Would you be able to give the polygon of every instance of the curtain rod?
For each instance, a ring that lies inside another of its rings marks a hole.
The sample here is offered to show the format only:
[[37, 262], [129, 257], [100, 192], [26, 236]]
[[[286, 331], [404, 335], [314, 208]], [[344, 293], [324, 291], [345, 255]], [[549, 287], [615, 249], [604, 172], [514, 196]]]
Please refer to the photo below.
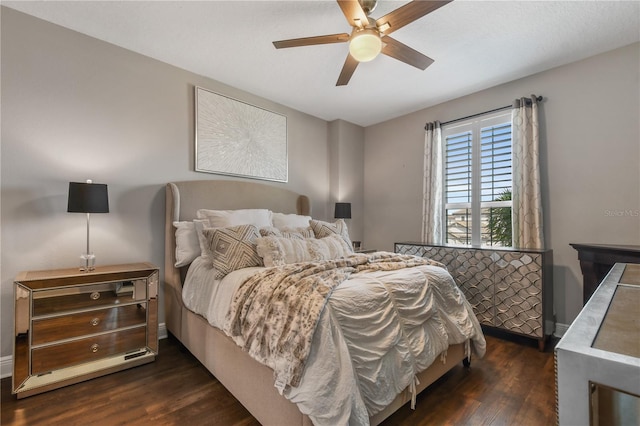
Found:
[[[508, 105], [502, 107], [474, 114], [464, 117], [451, 120], [446, 122], [442, 122], [441, 125], [442, 126], [460, 121], [466, 120], [472, 118], [486, 114], [497, 112], [502, 110], [509, 109], [513, 107], [513, 105]], [[536, 99], [539, 103], [543, 100], [543, 96], [537, 96]], [[524, 98], [526, 99], [530, 101], [530, 98]], [[425, 125], [425, 130], [427, 129], [427, 125]]]

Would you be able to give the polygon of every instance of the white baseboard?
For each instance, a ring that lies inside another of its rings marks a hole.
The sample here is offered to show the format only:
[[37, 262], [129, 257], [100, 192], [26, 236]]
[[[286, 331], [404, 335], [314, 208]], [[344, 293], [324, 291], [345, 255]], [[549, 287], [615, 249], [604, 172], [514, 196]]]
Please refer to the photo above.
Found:
[[567, 324], [556, 323], [554, 335], [555, 337], [562, 338], [563, 336], [566, 332], [569, 327], [569, 325]]
[[0, 378], [4, 378], [12, 376], [12, 371], [13, 367], [12, 356], [10, 355], [0, 358]]
[[166, 339], [168, 336], [167, 328], [166, 327], [166, 323], [162, 323], [158, 325], [160, 326], [159, 327], [158, 331], [159, 335], [159, 339]]
[[[0, 358], [0, 378], [4, 378], [12, 376], [13, 364], [12, 355]], [[158, 333], [159, 339], [164, 339], [168, 337], [167, 329], [165, 323], [161, 323], [158, 327]]]

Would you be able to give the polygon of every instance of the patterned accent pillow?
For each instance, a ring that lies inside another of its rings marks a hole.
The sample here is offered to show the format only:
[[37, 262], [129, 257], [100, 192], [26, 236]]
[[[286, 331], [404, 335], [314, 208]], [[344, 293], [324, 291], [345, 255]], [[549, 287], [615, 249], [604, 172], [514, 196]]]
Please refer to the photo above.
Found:
[[351, 249], [340, 235], [335, 234], [321, 239], [311, 238], [301, 239], [278, 237], [272, 236], [257, 238], [257, 252], [262, 258], [266, 267], [305, 262], [310, 262], [336, 259], [352, 255]]
[[323, 238], [335, 234], [339, 235], [343, 238], [350, 248], [351, 252], [353, 252], [352, 243], [350, 239], [348, 229], [345, 221], [341, 219], [336, 220], [333, 224], [326, 222], [312, 219], [309, 223], [314, 233], [316, 238]]
[[315, 238], [315, 235], [313, 231], [310, 227], [292, 228], [286, 228], [280, 229], [273, 227], [266, 227], [259, 230], [261, 236], [264, 237], [270, 236], [301, 239], [308, 238]]
[[256, 241], [259, 236], [258, 229], [253, 225], [241, 225], [237, 226], [224, 228], [204, 228], [203, 233], [206, 243], [206, 248], [207, 254], [217, 272], [216, 277], [221, 278], [233, 271], [247, 267], [256, 266], [263, 266], [262, 258], [257, 253]]
[[207, 240], [204, 235], [204, 229], [214, 229], [209, 226], [209, 223], [207, 219], [202, 220], [198, 219], [194, 219], [193, 221], [200, 249], [200, 256], [207, 260], [211, 261], [209, 255], [209, 251], [207, 250], [208, 244]]

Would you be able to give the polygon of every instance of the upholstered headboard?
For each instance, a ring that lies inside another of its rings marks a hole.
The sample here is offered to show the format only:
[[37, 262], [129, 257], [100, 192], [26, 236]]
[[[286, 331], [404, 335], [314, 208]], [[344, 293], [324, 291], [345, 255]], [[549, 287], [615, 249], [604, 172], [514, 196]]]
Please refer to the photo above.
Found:
[[310, 205], [307, 197], [285, 189], [256, 182], [246, 181], [212, 180], [172, 182], [167, 184], [167, 222], [170, 226], [172, 221], [191, 220], [195, 218], [197, 210], [202, 208], [222, 210], [227, 210], [253, 208], [260, 208], [269, 209], [275, 212], [287, 213], [310, 214]]
[[167, 325], [170, 330], [179, 330], [182, 306], [181, 300], [182, 278], [181, 270], [175, 267], [175, 251], [176, 247], [174, 221], [188, 221], [196, 218], [196, 211], [201, 208], [221, 210], [230, 210], [252, 208], [262, 208], [283, 213], [295, 213], [305, 215], [311, 215], [309, 198], [286, 189], [257, 182], [247, 181], [217, 180], [198, 180], [193, 181], [170, 182], [166, 186], [165, 236], [165, 314]]

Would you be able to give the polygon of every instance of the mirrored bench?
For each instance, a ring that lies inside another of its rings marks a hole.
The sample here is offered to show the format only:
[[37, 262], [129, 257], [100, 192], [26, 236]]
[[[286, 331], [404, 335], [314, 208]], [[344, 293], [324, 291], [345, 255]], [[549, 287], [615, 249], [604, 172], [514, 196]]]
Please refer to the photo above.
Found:
[[640, 424], [640, 264], [629, 264], [617, 263], [610, 271], [559, 342], [555, 349], [557, 404], [559, 425], [621, 425]]

